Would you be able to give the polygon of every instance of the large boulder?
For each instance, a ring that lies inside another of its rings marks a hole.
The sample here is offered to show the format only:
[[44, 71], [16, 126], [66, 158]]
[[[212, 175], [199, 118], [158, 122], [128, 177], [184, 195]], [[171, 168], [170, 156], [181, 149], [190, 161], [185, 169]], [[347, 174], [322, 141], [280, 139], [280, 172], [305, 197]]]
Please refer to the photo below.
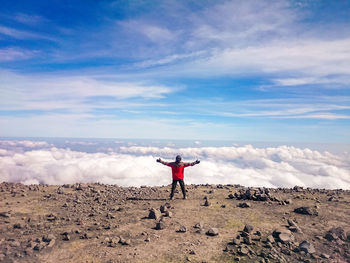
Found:
[[294, 211], [295, 213], [307, 215], [311, 215], [318, 216], [318, 212], [316, 208], [308, 207], [298, 207], [300, 208], [295, 208]]
[[284, 244], [286, 244], [294, 242], [294, 237], [291, 231], [287, 229], [283, 228], [278, 228], [273, 231], [273, 237], [275, 237], [276, 241], [278, 241]]
[[326, 233], [325, 238], [329, 241], [333, 241], [339, 239], [346, 241], [347, 240], [347, 236], [345, 232], [344, 228], [340, 227], [335, 227], [331, 229]]

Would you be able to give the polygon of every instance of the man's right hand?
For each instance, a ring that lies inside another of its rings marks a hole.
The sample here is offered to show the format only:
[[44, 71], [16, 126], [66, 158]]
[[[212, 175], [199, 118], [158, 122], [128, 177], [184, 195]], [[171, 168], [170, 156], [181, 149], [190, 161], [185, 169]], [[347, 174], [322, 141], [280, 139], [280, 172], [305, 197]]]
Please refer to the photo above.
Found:
[[161, 162], [161, 159], [159, 158], [155, 161], [160, 162]]

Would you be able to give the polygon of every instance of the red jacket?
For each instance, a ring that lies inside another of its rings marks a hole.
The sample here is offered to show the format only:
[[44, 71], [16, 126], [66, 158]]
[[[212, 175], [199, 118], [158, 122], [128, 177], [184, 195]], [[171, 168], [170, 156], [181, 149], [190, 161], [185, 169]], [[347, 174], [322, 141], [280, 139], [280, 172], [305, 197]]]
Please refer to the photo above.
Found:
[[166, 165], [172, 168], [172, 176], [173, 180], [179, 180], [184, 179], [184, 168], [190, 166], [192, 166], [192, 164], [182, 163], [178, 164], [174, 163], [167, 163]]

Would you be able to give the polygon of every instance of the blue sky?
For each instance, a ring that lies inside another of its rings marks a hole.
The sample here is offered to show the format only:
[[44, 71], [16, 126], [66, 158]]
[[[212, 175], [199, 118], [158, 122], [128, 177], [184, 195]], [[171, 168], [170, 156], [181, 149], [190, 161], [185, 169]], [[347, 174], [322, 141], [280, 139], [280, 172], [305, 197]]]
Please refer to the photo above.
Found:
[[162, 139], [218, 139], [246, 141], [322, 142], [350, 142], [350, 1], [286, 1], [282, 0], [220, 1], [141, 1], [10, 1], [4, 0], [0, 12], [0, 136], [45, 137], [157, 138]]

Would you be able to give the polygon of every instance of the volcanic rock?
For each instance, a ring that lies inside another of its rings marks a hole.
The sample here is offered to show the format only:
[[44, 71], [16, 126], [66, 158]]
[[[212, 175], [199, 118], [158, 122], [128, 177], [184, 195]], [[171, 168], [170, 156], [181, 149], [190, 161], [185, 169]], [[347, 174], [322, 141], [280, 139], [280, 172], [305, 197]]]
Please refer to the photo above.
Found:
[[15, 223], [13, 226], [14, 229], [22, 229], [23, 227], [24, 226], [20, 223]]
[[283, 228], [278, 228], [273, 231], [273, 235], [277, 241], [282, 242], [284, 244], [290, 243], [294, 241], [294, 237], [290, 230]]
[[233, 237], [232, 244], [237, 245], [239, 245], [241, 242], [240, 236], [238, 236], [234, 238]]
[[187, 231], [187, 230], [186, 226], [182, 226], [184, 225], [180, 226], [180, 228], [176, 231], [182, 233], [188, 232]]
[[250, 208], [251, 206], [252, 205], [248, 202], [242, 202], [244, 203], [240, 203], [239, 202], [238, 207], [243, 208]]
[[316, 208], [308, 207], [300, 207], [295, 209], [294, 208], [294, 212], [299, 214], [310, 215], [318, 216], [318, 212]]
[[246, 224], [243, 230], [243, 231], [247, 233], [251, 233], [254, 228], [253, 227], [253, 226], [247, 224], [247, 226]]
[[54, 221], [58, 218], [57, 217], [55, 214], [51, 213], [51, 214], [46, 215], [46, 219], [49, 221]]
[[248, 245], [251, 245], [252, 243], [252, 238], [249, 236], [247, 236], [243, 238], [244, 243]]
[[329, 259], [330, 257], [330, 255], [323, 253], [319, 256], [321, 256], [321, 258]]
[[296, 222], [291, 219], [288, 219], [288, 226], [289, 224], [288, 228], [290, 231], [298, 233], [302, 233], [301, 229], [299, 227]]
[[55, 236], [52, 234], [47, 234], [49, 235], [45, 235], [42, 237], [42, 241], [46, 242], [50, 242], [50, 241], [55, 239]]
[[312, 254], [316, 252], [314, 246], [309, 242], [305, 240], [306, 241], [302, 241], [299, 246], [300, 251], [304, 251], [305, 253]]
[[211, 204], [209, 200], [207, 198], [204, 203], [204, 206], [210, 206]]
[[286, 204], [292, 204], [293, 203], [292, 199], [288, 199], [284, 201]]
[[70, 236], [68, 232], [65, 232], [61, 234], [63, 236], [62, 240], [67, 241], [71, 240], [70, 239]]
[[215, 236], [219, 234], [219, 232], [217, 228], [211, 228], [205, 233], [209, 236]]
[[131, 244], [131, 240], [129, 239], [125, 239], [122, 237], [120, 237], [119, 242], [120, 244], [125, 245], [130, 245]]
[[329, 241], [333, 241], [339, 239], [346, 241], [347, 240], [347, 236], [345, 232], [344, 228], [340, 227], [336, 227], [331, 229], [326, 233], [325, 238]]
[[149, 210], [149, 214], [148, 218], [151, 219], [159, 220], [161, 217], [161, 215], [160, 211], [154, 208], [153, 208]]
[[173, 215], [171, 211], [165, 211], [164, 216], [169, 217], [171, 218], [172, 216]]
[[160, 221], [156, 223], [156, 225], [155, 229], [157, 230], [161, 230], [165, 228], [165, 226], [164, 222]]
[[239, 248], [239, 253], [242, 255], [248, 255], [249, 254], [249, 250], [247, 246], [243, 246]]
[[269, 235], [266, 240], [267, 242], [274, 243], [275, 241], [274, 237], [271, 235]]
[[54, 245], [56, 241], [57, 240], [53, 239], [52, 240], [51, 239], [47, 245], [48, 248], [49, 246], [49, 248], [54, 246]]
[[197, 223], [192, 227], [200, 229], [203, 228], [203, 224], [200, 222]]
[[165, 213], [168, 209], [165, 205], [161, 205], [160, 207], [160, 211], [161, 213]]
[[4, 212], [0, 212], [0, 217], [8, 218], [11, 217], [11, 212], [7, 211], [2, 211]]
[[41, 243], [36, 244], [33, 248], [33, 250], [40, 251], [44, 248], [44, 245]]

